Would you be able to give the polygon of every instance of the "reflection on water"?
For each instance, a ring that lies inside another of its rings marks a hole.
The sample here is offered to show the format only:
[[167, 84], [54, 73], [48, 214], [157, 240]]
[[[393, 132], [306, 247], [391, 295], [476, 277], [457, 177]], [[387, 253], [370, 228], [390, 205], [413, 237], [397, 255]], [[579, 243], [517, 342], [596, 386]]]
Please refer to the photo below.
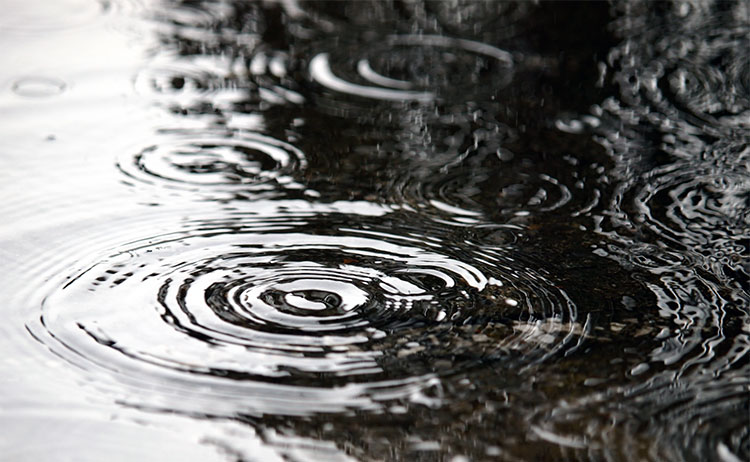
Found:
[[[512, 78], [513, 58], [508, 52], [483, 43], [462, 39], [456, 39], [438, 35], [391, 35], [381, 38], [382, 44], [368, 43], [366, 51], [372, 57], [362, 57], [356, 61], [357, 79], [360, 83], [340, 77], [332, 70], [329, 53], [321, 53], [310, 59], [309, 70], [312, 79], [332, 91], [349, 95], [384, 100], [409, 101], [430, 101], [443, 96], [443, 92], [460, 90], [469, 83], [475, 99], [479, 78], [485, 75], [491, 83], [486, 89], [493, 91]], [[350, 61], [352, 57], [346, 56], [342, 61]], [[384, 71], [395, 77], [383, 75]]]
[[[268, 211], [261, 216], [237, 214], [230, 218], [191, 220], [178, 232], [148, 237], [114, 249], [78, 274], [63, 278], [58, 290], [43, 299], [40, 340], [47, 334], [53, 350], [82, 368], [102, 367], [120, 381], [151, 383], [147, 395], [129, 398], [135, 405], [153, 401], [172, 409], [223, 415], [271, 413], [275, 415], [374, 410], [393, 402], [438, 406], [444, 397], [440, 377], [492, 361], [513, 374], [520, 365], [536, 363], [567, 347], [570, 351], [581, 333], [572, 301], [539, 271], [494, 242], [470, 241], [462, 229], [458, 235], [408, 215], [399, 217], [407, 228], [390, 218], [335, 214], [307, 213], [274, 215]], [[132, 393], [143, 392], [141, 384]]]
[[0, 329], [0, 451], [10, 460], [172, 460], [612, 460], [737, 461], [750, 459], [750, 130], [750, 11], [744, 2], [618, 2], [607, 4], [451, 1], [437, 2], [84, 2], [65, 0], [51, 10], [13, 1], [0, 21], [2, 129], [0, 145], [4, 227], [0, 229], [0, 289], [5, 301]]
[[292, 174], [303, 175], [306, 164], [304, 153], [288, 143], [252, 132], [222, 129], [193, 130], [189, 129], [165, 129], [148, 141], [153, 144], [134, 154], [129, 154], [118, 162], [118, 167], [136, 183], [156, 184], [167, 190], [182, 189], [191, 197], [204, 196], [206, 200], [231, 199], [243, 194], [247, 196], [280, 193], [286, 189], [304, 189], [303, 185], [293, 180]]

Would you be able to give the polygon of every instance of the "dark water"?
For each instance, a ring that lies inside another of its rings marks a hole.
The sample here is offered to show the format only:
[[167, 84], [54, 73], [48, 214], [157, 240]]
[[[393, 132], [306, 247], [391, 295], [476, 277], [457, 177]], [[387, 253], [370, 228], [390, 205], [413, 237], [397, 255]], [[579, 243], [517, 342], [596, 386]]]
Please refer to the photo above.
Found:
[[249, 461], [742, 461], [750, 459], [750, 13], [747, 2], [512, 3], [463, 1], [343, 2], [118, 2], [6, 0], [0, 22], [0, 145], [2, 205], [0, 292], [0, 459], [11, 461], [188, 460]]

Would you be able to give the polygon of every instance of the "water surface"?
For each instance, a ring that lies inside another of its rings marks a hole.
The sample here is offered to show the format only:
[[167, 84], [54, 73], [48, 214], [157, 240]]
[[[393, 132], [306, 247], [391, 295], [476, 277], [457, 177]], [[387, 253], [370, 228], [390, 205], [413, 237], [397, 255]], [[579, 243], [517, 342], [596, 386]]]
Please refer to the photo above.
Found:
[[0, 21], [0, 41], [5, 45], [0, 74], [2, 207], [0, 292], [4, 300], [0, 329], [0, 450], [6, 460], [479, 461], [738, 461], [750, 459], [750, 70], [750, 11], [744, 2], [673, 2], [555, 3], [447, 1], [269, 2], [65, 1], [52, 8], [31, 2], [9, 2]]

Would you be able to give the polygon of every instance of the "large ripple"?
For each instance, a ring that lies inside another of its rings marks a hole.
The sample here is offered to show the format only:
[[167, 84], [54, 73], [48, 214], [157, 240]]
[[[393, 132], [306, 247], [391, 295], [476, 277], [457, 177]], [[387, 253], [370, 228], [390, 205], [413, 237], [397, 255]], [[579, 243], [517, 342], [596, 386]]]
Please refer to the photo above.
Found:
[[134, 240], [93, 256], [82, 272], [68, 276], [44, 299], [40, 323], [31, 323], [29, 329], [56, 353], [89, 372], [124, 401], [164, 409], [219, 415], [270, 413], [283, 415], [382, 409], [388, 402], [440, 405], [444, 381], [459, 372], [494, 360], [510, 374], [574, 346], [580, 332], [573, 303], [544, 273], [505, 248], [446, 233], [463, 231], [431, 226], [428, 233], [385, 219], [359, 219], [343, 216], [320, 220], [301, 216], [296, 219], [223, 218], [186, 222], [182, 231]]
[[350, 96], [385, 101], [428, 101], [460, 94], [463, 100], [468, 92], [472, 95], [491, 93], [508, 84], [513, 76], [513, 59], [510, 53], [485, 43], [437, 35], [391, 35], [376, 43], [368, 44], [359, 57], [350, 53], [340, 57], [334, 50], [318, 52], [310, 61], [309, 70], [312, 79], [330, 91]]

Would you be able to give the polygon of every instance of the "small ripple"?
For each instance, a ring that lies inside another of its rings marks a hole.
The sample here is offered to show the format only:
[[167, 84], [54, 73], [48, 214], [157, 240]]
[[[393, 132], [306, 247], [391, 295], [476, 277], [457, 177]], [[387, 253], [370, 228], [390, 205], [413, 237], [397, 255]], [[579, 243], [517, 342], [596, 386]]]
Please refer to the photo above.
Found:
[[681, 245], [689, 244], [700, 245], [707, 245], [731, 238], [733, 231], [742, 229], [750, 225], [750, 217], [747, 213], [750, 206], [750, 172], [721, 171], [713, 168], [701, 169], [691, 162], [672, 164], [664, 169], [659, 169], [649, 172], [649, 183], [635, 198], [635, 204], [642, 213], [637, 218], [654, 232]]
[[241, 84], [233, 72], [233, 62], [225, 57], [200, 56], [180, 57], [162, 56], [138, 73], [134, 81], [135, 90], [140, 94], [154, 100], [187, 105], [208, 101], [212, 102], [233, 101], [243, 98], [246, 92], [241, 88]]
[[[434, 112], [419, 106], [390, 114], [389, 121], [371, 121], [372, 125], [361, 123], [357, 151], [344, 154], [354, 162], [334, 162], [329, 158], [315, 158], [315, 165], [338, 170], [334, 180], [329, 175], [320, 180], [312, 176], [309, 184], [323, 196], [359, 193], [359, 197], [378, 198], [386, 203], [401, 204], [405, 209], [418, 210], [437, 219], [468, 225], [491, 221], [507, 224], [510, 219], [550, 214], [576, 217], [590, 215], [605, 205], [601, 199], [601, 190], [606, 184], [605, 166], [574, 142], [564, 147], [565, 138], [556, 141], [560, 156], [548, 156], [545, 146], [532, 145], [514, 129], [496, 119], [497, 106], [489, 104], [452, 105], [450, 112], [438, 107]], [[303, 136], [321, 128], [317, 125], [299, 129]]]
[[[176, 4], [161, 5], [154, 8], [150, 15], [159, 27], [169, 34], [172, 40], [176, 39], [181, 41], [186, 45], [194, 42], [204, 47], [212, 47], [233, 42], [237, 44], [255, 44], [258, 38], [253, 34], [241, 34], [225, 25], [237, 16], [237, 8], [228, 2], [205, 1], [201, 0], [195, 2], [180, 2]], [[253, 24], [249, 20], [248, 25]], [[251, 30], [243, 32], [254, 32]]]
[[612, 205], [612, 230], [605, 233], [623, 242], [630, 242], [634, 233], [648, 237], [665, 248], [680, 252], [688, 258], [705, 262], [710, 266], [727, 265], [739, 271], [743, 260], [742, 254], [746, 252], [746, 231], [750, 226], [750, 148], [745, 141], [728, 139], [717, 143], [696, 156], [686, 154], [684, 158], [672, 157], [670, 161], [645, 172], [638, 178], [633, 178], [622, 183]]
[[20, 96], [34, 98], [41, 98], [55, 96], [61, 94], [66, 90], [67, 84], [62, 80], [54, 77], [34, 76], [29, 76], [16, 80], [12, 85], [12, 91]]
[[625, 265], [648, 272], [652, 277], [644, 283], [654, 295], [659, 315], [668, 320], [674, 325], [659, 337], [659, 347], [650, 352], [648, 364], [658, 369], [668, 368], [681, 377], [696, 369], [717, 374], [736, 367], [746, 361], [750, 353], [746, 326], [750, 323], [750, 294], [747, 290], [748, 270], [745, 257], [748, 247], [746, 231], [750, 225], [747, 214], [750, 177], [747, 160], [750, 153], [746, 144], [732, 139], [716, 143], [697, 157], [672, 158], [651, 169], [620, 184], [606, 219], [600, 222], [597, 231], [611, 239], [612, 244], [597, 251], [600, 255], [612, 257]]
[[[580, 169], [557, 170], [554, 177], [528, 158], [517, 156], [507, 149], [498, 145], [494, 152], [483, 148], [469, 152], [441, 165], [424, 162], [394, 178], [391, 190], [398, 196], [398, 200], [426, 210], [434, 210], [451, 215], [466, 222], [483, 217], [506, 220], [513, 217], [523, 217], [548, 213], [562, 214], [573, 217], [589, 213], [599, 205], [600, 199], [599, 182], [603, 167], [597, 164], [592, 164]], [[566, 156], [566, 162], [575, 166], [580, 162], [574, 156]]]
[[431, 224], [428, 234], [381, 219], [346, 216], [282, 218], [223, 217], [186, 221], [184, 230], [136, 240], [93, 256], [84, 270], [66, 280], [44, 298], [41, 318], [29, 325], [30, 330], [55, 353], [92, 374], [110, 376], [139, 405], [214, 415], [257, 414], [300, 414], [376, 410], [393, 401], [439, 406], [443, 395], [442, 379], [469, 367], [493, 360], [511, 372], [546, 359], [569, 347], [579, 335], [574, 304], [547, 276], [505, 248], [468, 240], [450, 240], [449, 229]]
[[620, 29], [626, 40], [610, 52], [609, 61], [614, 66], [613, 81], [620, 89], [620, 97], [639, 118], [645, 118], [670, 130], [676, 127], [682, 130], [727, 130], [750, 126], [750, 67], [746, 58], [746, 50], [750, 49], [748, 13], [745, 3], [703, 2], [675, 4], [685, 6], [668, 12], [642, 11], [636, 8], [619, 21]]
[[232, 58], [223, 53], [217, 55], [201, 54], [178, 56], [168, 53], [158, 56], [133, 79], [136, 92], [156, 103], [164, 105], [171, 110], [187, 111], [191, 113], [212, 114], [241, 110], [247, 112], [249, 107], [264, 109], [271, 105], [304, 103], [305, 99], [297, 90], [298, 85], [288, 76], [289, 58], [285, 52], [258, 51], [247, 56]]
[[742, 30], [713, 38], [705, 44], [680, 44], [690, 50], [680, 57], [672, 69], [664, 69], [669, 91], [677, 104], [695, 115], [708, 114], [718, 118], [734, 115], [747, 111], [750, 106], [750, 65], [743, 50], [750, 49], [750, 42], [747, 38], [748, 30]]
[[733, 462], [750, 458], [750, 432], [747, 425], [747, 419], [750, 412], [750, 382], [747, 367], [735, 370], [720, 381], [708, 374], [675, 381], [667, 377], [658, 378], [630, 389], [611, 390], [571, 403], [561, 403], [551, 411], [541, 413], [532, 419], [536, 422], [532, 428], [541, 438], [572, 449], [582, 457], [586, 453], [590, 458], [632, 461], [690, 460], [714, 460]]
[[[240, 106], [242, 111], [265, 109], [270, 105], [303, 103], [304, 98], [299, 92], [299, 78], [290, 58], [290, 50], [281, 37], [285, 33], [279, 31], [284, 25], [276, 22], [280, 19], [256, 2], [219, 2], [200, 1], [155, 8], [150, 14], [161, 44], [154, 65], [144, 69], [135, 84], [141, 92], [158, 100], [179, 104], [192, 111], [234, 110], [233, 104]], [[171, 50], [165, 55], [162, 50]]]
[[[618, 179], [607, 211], [596, 217], [595, 231], [609, 239], [609, 244], [595, 250], [598, 255], [609, 256], [629, 268], [644, 272], [644, 285], [654, 294], [656, 313], [671, 324], [654, 338], [657, 345], [643, 362], [628, 374], [641, 377], [662, 372], [690, 387], [697, 371], [716, 376], [716, 386], [727, 385], [722, 376], [744, 368], [750, 353], [747, 327], [750, 323], [747, 259], [750, 199], [750, 157], [745, 130], [748, 104], [748, 68], [742, 52], [748, 48], [747, 4], [742, 3], [700, 2], [669, 4], [660, 12], [634, 4], [624, 6], [625, 14], [614, 25], [626, 39], [609, 53], [610, 64], [614, 64], [613, 82], [620, 88], [619, 102], [611, 98], [593, 112], [601, 123], [599, 140], [610, 152], [617, 165], [611, 177]], [[695, 460], [716, 459], [716, 455], [695, 456]], [[734, 451], [738, 445], [723, 442]]]
[[445, 97], [451, 93], [465, 95], [467, 91], [476, 94], [486, 91], [494, 91], [508, 84], [512, 78], [513, 60], [508, 52], [484, 43], [436, 35], [390, 35], [382, 42], [370, 45], [359, 57], [339, 56], [332, 51], [319, 53], [310, 60], [309, 71], [312, 79], [327, 89], [344, 95], [388, 101], [430, 101]]
[[161, 130], [164, 140], [160, 143], [143, 148], [140, 152], [123, 157], [117, 163], [118, 167], [127, 177], [126, 183], [153, 186], [163, 188], [169, 196], [184, 192], [187, 196], [208, 200], [223, 200], [239, 197], [264, 197], [288, 190], [302, 190], [304, 186], [296, 182], [292, 175], [304, 169], [307, 164], [304, 153], [289, 143], [267, 136], [249, 132], [207, 129], [203, 130]]

